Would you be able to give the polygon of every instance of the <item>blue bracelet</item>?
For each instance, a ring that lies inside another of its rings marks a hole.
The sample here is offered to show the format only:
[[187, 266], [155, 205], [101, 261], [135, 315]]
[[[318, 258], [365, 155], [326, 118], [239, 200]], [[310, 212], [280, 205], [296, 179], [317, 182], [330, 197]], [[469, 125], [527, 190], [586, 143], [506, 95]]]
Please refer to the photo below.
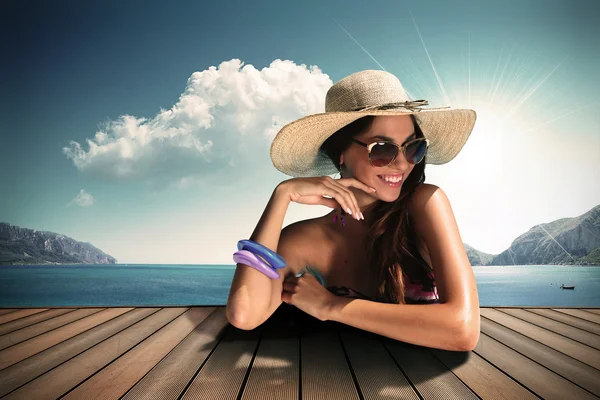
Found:
[[246, 250], [251, 252], [257, 255], [262, 257], [265, 261], [269, 263], [273, 269], [279, 269], [285, 267], [286, 263], [282, 257], [278, 254], [270, 249], [261, 244], [251, 240], [240, 240], [237, 244], [238, 250]]
[[233, 254], [233, 258], [234, 262], [243, 264], [253, 268], [261, 272], [267, 276], [272, 279], [277, 279], [281, 276], [269, 265], [263, 261], [258, 256], [251, 252], [246, 250], [240, 250]]

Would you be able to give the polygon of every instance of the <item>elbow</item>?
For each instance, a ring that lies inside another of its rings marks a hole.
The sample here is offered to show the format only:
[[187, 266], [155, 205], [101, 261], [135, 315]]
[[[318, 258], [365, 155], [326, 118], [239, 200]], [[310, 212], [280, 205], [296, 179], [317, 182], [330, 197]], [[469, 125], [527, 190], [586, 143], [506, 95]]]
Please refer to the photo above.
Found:
[[256, 326], [249, 323], [245, 313], [238, 311], [240, 310], [233, 311], [229, 304], [226, 308], [226, 316], [229, 323], [233, 326], [239, 329], [244, 330], [252, 330], [256, 328]]
[[458, 350], [465, 352], [469, 352], [475, 349], [479, 340], [480, 332], [478, 331], [471, 330], [466, 332], [461, 335], [461, 338], [457, 346]]
[[477, 345], [479, 341], [480, 335], [480, 321], [479, 310], [477, 310], [477, 313], [467, 320], [462, 320], [460, 324], [461, 326], [458, 344], [458, 348], [462, 351], [470, 351], [474, 350]]

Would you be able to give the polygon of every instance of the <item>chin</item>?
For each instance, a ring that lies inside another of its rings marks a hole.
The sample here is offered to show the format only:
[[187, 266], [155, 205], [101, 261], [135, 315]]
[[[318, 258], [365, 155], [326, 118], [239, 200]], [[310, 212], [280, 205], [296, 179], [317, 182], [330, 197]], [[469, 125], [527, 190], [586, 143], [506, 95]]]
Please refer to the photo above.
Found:
[[396, 201], [399, 197], [401, 192], [402, 187], [395, 189], [388, 188], [382, 189], [378, 189], [377, 198], [382, 201], [387, 202], [392, 202]]

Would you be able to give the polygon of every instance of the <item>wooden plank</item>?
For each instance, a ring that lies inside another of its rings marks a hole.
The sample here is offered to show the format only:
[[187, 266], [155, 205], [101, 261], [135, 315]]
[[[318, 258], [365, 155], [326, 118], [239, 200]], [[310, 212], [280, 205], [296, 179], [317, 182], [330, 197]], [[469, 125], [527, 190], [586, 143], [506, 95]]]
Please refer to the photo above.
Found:
[[21, 310], [17, 308], [12, 308], [14, 309], [0, 309], [0, 315], [3, 315], [11, 312]]
[[548, 400], [555, 400], [574, 399], [583, 400], [592, 399], [597, 400], [596, 396], [567, 380], [561, 376], [551, 371], [496, 340], [482, 333], [474, 352], [482, 357], [542, 398]]
[[49, 310], [45, 308], [41, 308], [43, 309], [23, 309], [2, 315], [0, 315], [0, 324], [2, 324], [35, 314], [43, 312]]
[[59, 328], [15, 345], [0, 351], [0, 370], [22, 361], [26, 358], [45, 350], [90, 329], [131, 310], [128, 308], [110, 308]]
[[553, 309], [553, 310], [567, 314], [591, 322], [598, 324], [600, 324], [600, 315], [595, 314], [585, 311], [578, 309], [572, 310], [574, 309], [554, 308]]
[[523, 310], [515, 309], [509, 309], [499, 308], [497, 310], [508, 314], [532, 324], [564, 336], [594, 348], [600, 351], [600, 336], [569, 325], [558, 321]]
[[41, 322], [58, 316], [63, 315], [76, 310], [77, 309], [62, 309], [58, 308], [56, 309], [51, 309], [41, 313], [37, 313], [33, 315], [0, 325], [0, 335], [4, 335], [15, 331]]
[[143, 319], [160, 310], [156, 308], [136, 308], [109, 321], [50, 348], [33, 356], [27, 358], [20, 362], [0, 371], [0, 396], [5, 395], [45, 373], [108, 338]]
[[187, 388], [181, 399], [217, 399], [224, 400], [229, 399], [236, 400], [243, 389], [244, 382], [250, 371], [259, 340], [264, 328], [264, 324], [254, 329], [246, 331], [230, 326], [223, 338]]
[[[4, 349], [60, 327], [102, 311], [104, 309], [98, 308], [96, 309], [83, 309], [60, 315], [44, 321], [1, 336], [0, 337], [0, 350]], [[23, 321], [26, 319], [33, 317], [45, 317], [44, 313], [40, 313], [5, 324], [7, 325]], [[51, 313], [56, 310], [50, 310], [47, 312]]]
[[400, 367], [406, 374], [411, 383], [415, 386], [417, 390], [423, 399], [479, 399], [476, 395], [425, 347], [410, 344], [397, 341], [385, 340], [385, 345], [388, 349]]
[[322, 399], [326, 393], [327, 399], [359, 399], [357, 389], [338, 334], [333, 324], [324, 324], [323, 328], [303, 331], [301, 339], [301, 350], [302, 398], [309, 399]]
[[529, 358], [578, 385], [595, 394], [600, 394], [600, 371], [588, 365], [516, 332], [484, 317], [481, 321], [481, 332], [510, 347], [514, 350]]
[[300, 382], [300, 335], [298, 330], [284, 325], [281, 321], [270, 318], [265, 324], [265, 328], [260, 339], [257, 352], [255, 357], [245, 386], [240, 400], [251, 400], [264, 399], [267, 393], [270, 398], [281, 400], [295, 400], [299, 398]]
[[596, 309], [582, 308], [581, 310], [593, 313], [600, 315], [600, 309]]
[[215, 310], [214, 308], [200, 307], [193, 307], [180, 315], [146, 339], [87, 380], [63, 397], [64, 400], [75, 399], [111, 399], [120, 398], [170, 352], [204, 320]]
[[[166, 308], [153, 313], [148, 317], [103, 341], [63, 363], [9, 394], [6, 399], [27, 399], [46, 400], [59, 398], [112, 362], [119, 357], [180, 315], [185, 312], [185, 308]], [[81, 398], [94, 398], [94, 395]]]
[[120, 399], [125, 400], [134, 400], [177, 399], [198, 370], [202, 367], [227, 330], [230, 326], [225, 314], [225, 307], [218, 307], [194, 330], [147, 374]]
[[468, 352], [450, 351], [430, 348], [430, 350], [436, 357], [474, 392], [482, 399], [509, 400], [522, 400], [539, 399], [539, 397], [517, 382], [513, 380], [501, 371], [472, 351]]
[[347, 354], [353, 371], [356, 377], [363, 399], [380, 399], [384, 398], [399, 399], [420, 399], [415, 390], [395, 362], [377, 335], [372, 335], [357, 329], [347, 329], [340, 332], [341, 343]]
[[541, 315], [546, 317], [569, 325], [578, 328], [595, 334], [600, 335], [600, 325], [575, 317], [556, 311], [549, 309], [533, 309], [527, 308], [526, 311]]
[[570, 356], [595, 368], [600, 370], [600, 351], [588, 346], [563, 336], [531, 324], [514, 317], [493, 309], [487, 309], [481, 311], [480, 315], [490, 319], [536, 341]]

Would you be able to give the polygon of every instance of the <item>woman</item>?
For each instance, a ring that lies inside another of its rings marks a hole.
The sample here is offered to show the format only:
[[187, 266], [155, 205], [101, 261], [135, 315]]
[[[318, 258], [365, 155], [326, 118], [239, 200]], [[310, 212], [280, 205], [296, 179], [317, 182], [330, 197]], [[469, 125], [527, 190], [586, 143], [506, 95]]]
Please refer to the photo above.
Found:
[[[471, 132], [476, 118], [473, 110], [443, 108], [423, 110], [426, 100], [410, 101], [398, 79], [388, 72], [367, 70], [345, 77], [330, 88], [326, 97], [326, 112], [305, 117], [284, 126], [271, 145], [271, 158], [276, 168], [294, 178], [282, 182], [276, 187], [258, 224], [250, 239], [278, 252], [286, 262], [286, 267], [278, 270], [279, 279], [271, 279], [247, 265], [237, 264], [226, 309], [229, 321], [240, 329], [252, 329], [265, 322], [284, 301], [322, 321], [334, 321], [408, 343], [449, 350], [471, 351], [479, 339], [479, 303], [475, 279], [462, 242], [450, 204], [442, 189], [425, 183], [425, 163], [442, 164], [454, 158], [463, 147]], [[323, 217], [297, 222], [281, 229], [288, 206], [291, 201], [303, 204], [320, 204], [334, 209]], [[336, 172], [340, 172], [340, 180], [328, 177]]]

